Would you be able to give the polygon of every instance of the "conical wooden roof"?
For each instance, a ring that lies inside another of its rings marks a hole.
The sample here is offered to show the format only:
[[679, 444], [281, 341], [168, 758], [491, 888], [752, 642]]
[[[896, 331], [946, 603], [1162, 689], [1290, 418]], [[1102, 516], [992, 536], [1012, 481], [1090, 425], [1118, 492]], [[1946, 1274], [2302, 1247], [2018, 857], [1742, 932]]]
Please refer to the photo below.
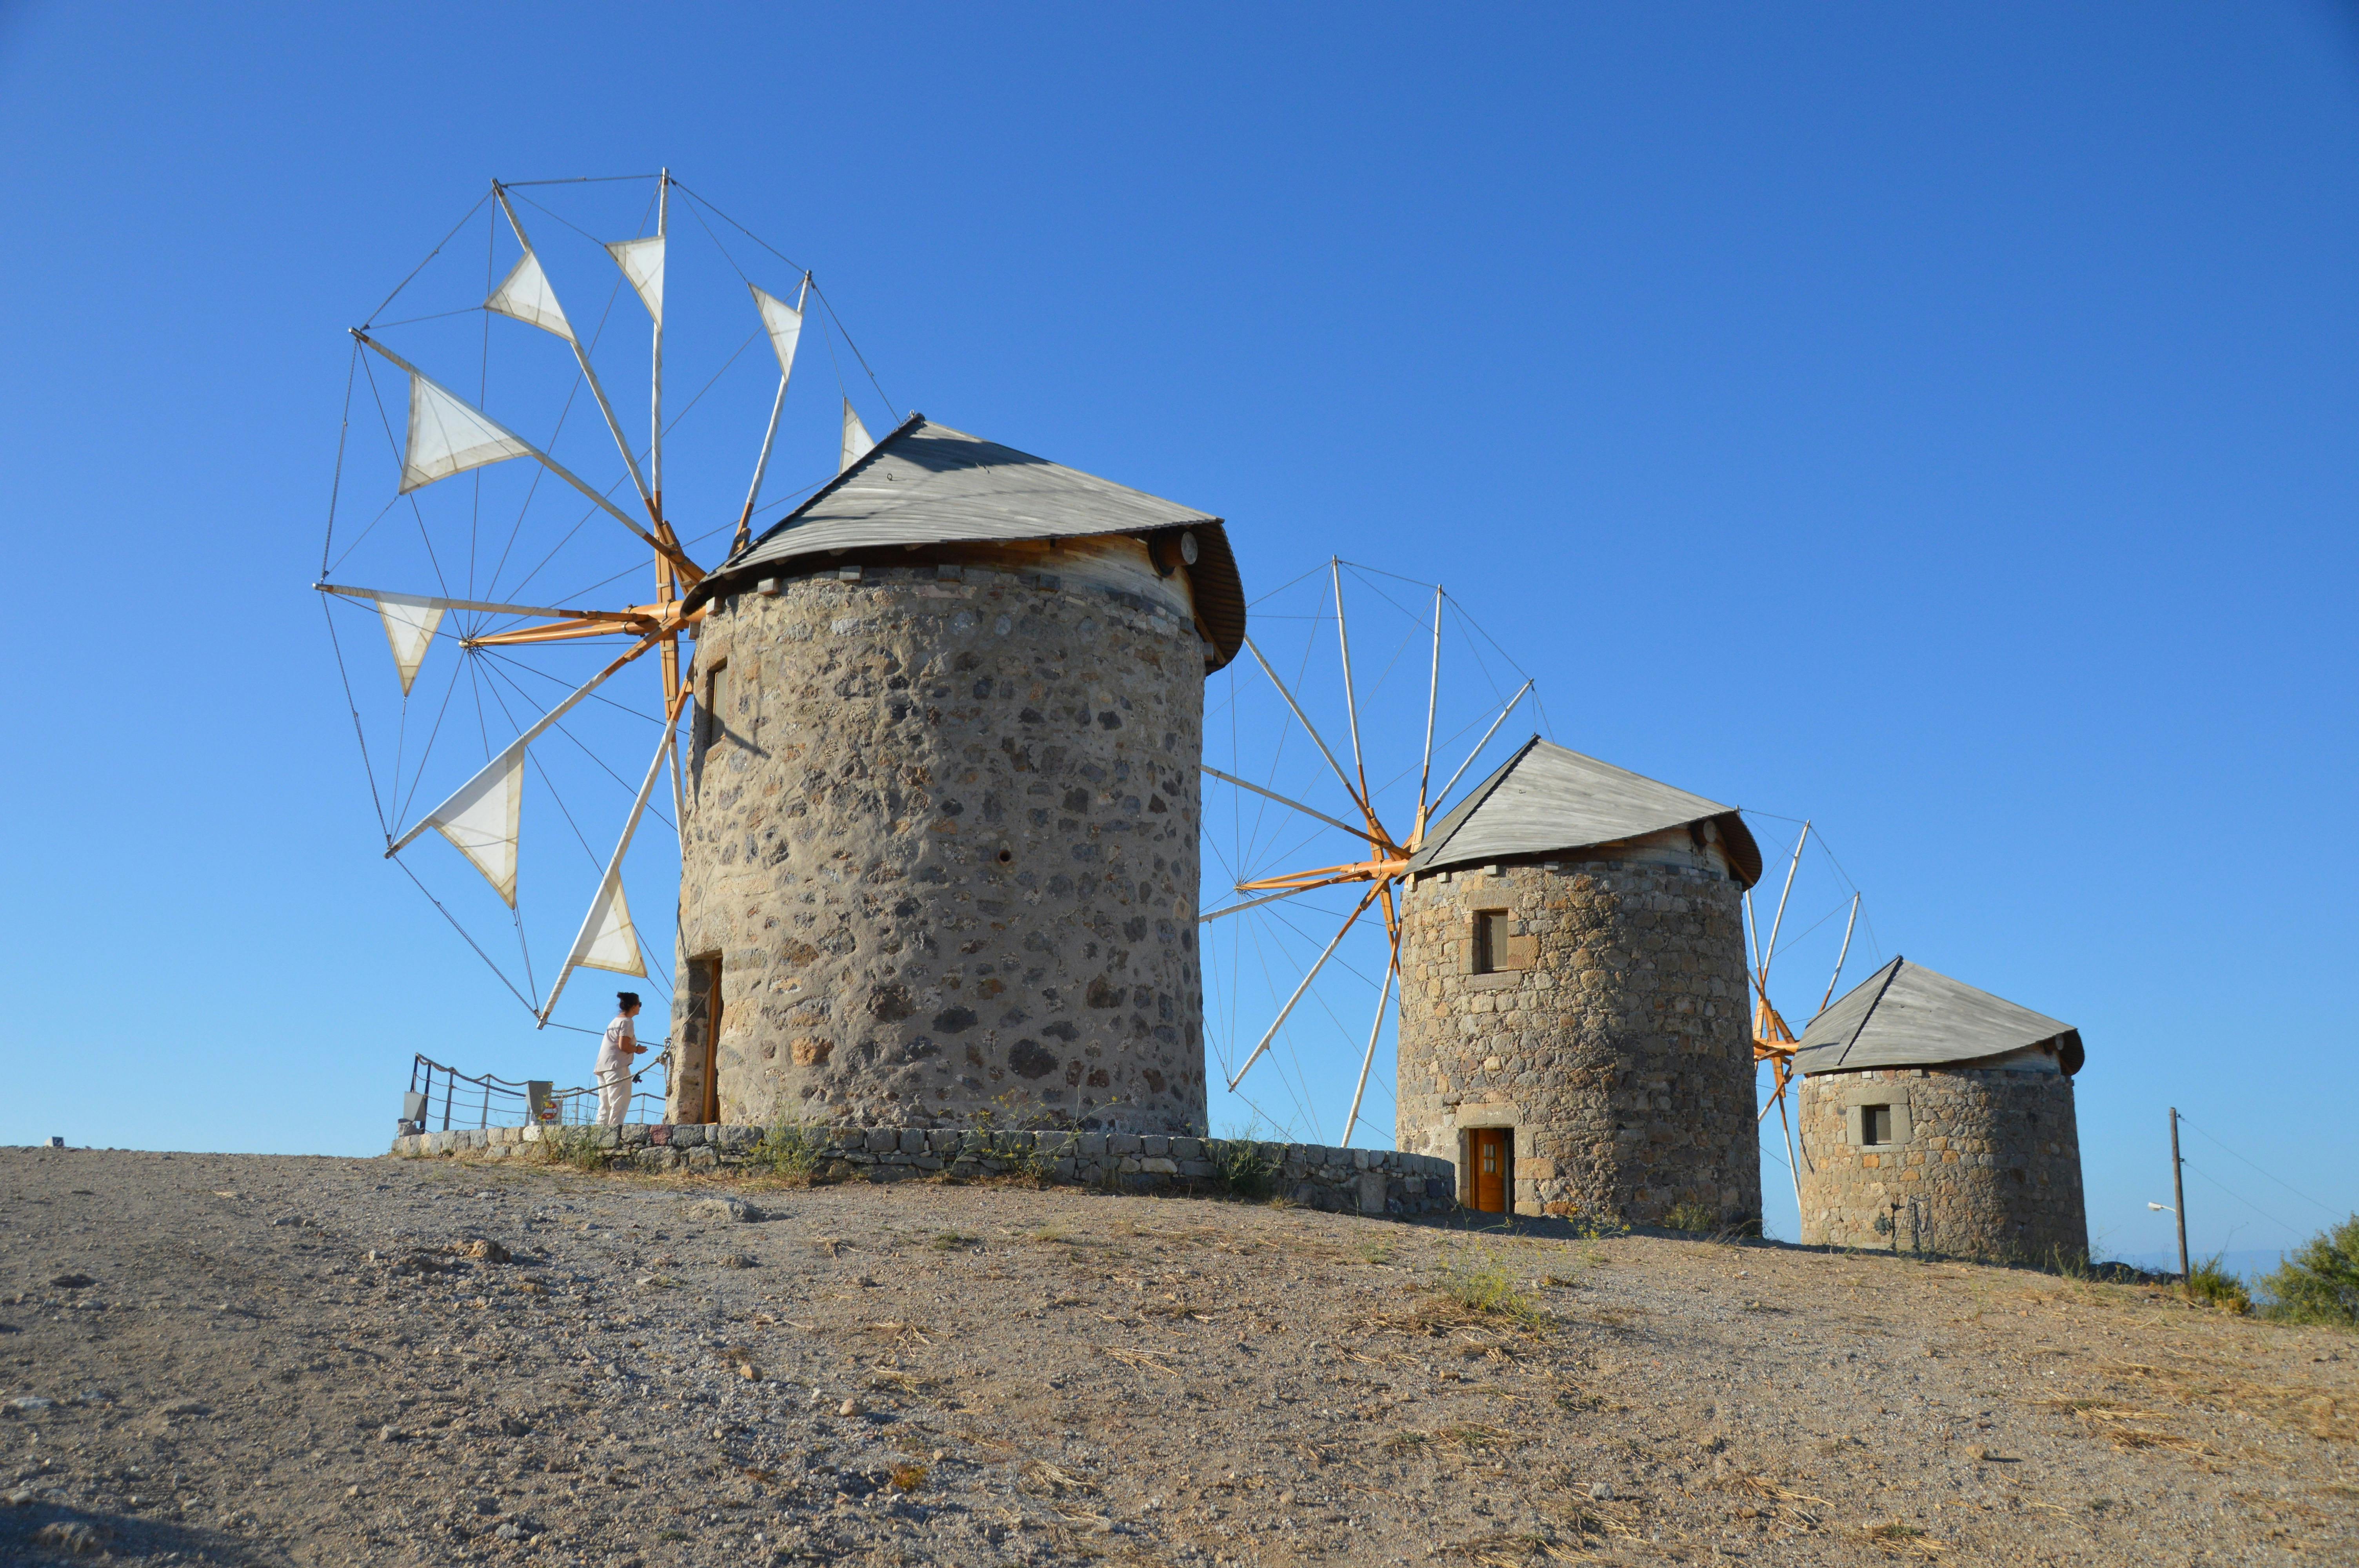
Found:
[[912, 415], [830, 483], [722, 565], [687, 597], [690, 608], [750, 579], [777, 573], [813, 556], [912, 546], [1025, 541], [1186, 529], [1195, 534], [1199, 558], [1190, 571], [1197, 611], [1223, 664], [1234, 654], [1245, 634], [1245, 614], [1239, 577], [1220, 518]]
[[2085, 1058], [2079, 1033], [2074, 1027], [1897, 957], [1812, 1020], [1801, 1036], [1793, 1064], [1801, 1073], [1962, 1064], [2006, 1054], [2054, 1040], [2066, 1074], [2076, 1073]]
[[1408, 865], [1413, 873], [1614, 843], [1707, 820], [1716, 823], [1733, 869], [1746, 887], [1759, 880], [1762, 860], [1752, 836], [1734, 809], [1535, 737], [1435, 825]]

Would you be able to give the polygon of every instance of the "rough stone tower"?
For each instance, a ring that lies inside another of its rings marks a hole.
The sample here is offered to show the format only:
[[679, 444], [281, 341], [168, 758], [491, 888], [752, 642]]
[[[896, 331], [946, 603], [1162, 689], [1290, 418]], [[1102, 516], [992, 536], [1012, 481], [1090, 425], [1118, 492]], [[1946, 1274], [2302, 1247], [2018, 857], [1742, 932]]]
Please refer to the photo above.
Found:
[[2072, 1086], [2085, 1054], [2078, 1031], [2071, 1026], [1897, 957], [1819, 1015], [1802, 1034], [1793, 1065], [1799, 1074], [1802, 1242], [2042, 1262], [2085, 1258], [2088, 1247]]
[[1740, 899], [1761, 872], [1759, 850], [1736, 811], [1535, 738], [1431, 829], [1412, 865], [1403, 899], [1397, 1131], [1400, 1148], [1456, 1161], [1462, 1201], [1476, 1208], [1656, 1223], [1681, 1208], [1726, 1223], [1758, 1218], [1761, 1197]]
[[1244, 599], [1220, 519], [912, 416], [792, 514], [723, 564], [688, 597], [706, 608], [694, 669], [697, 712], [687, 774], [670, 1120], [764, 1124], [781, 1113], [833, 1124], [919, 1128], [982, 1124], [1201, 1134], [1206, 1113], [1196, 935], [1202, 682], [1243, 641]]

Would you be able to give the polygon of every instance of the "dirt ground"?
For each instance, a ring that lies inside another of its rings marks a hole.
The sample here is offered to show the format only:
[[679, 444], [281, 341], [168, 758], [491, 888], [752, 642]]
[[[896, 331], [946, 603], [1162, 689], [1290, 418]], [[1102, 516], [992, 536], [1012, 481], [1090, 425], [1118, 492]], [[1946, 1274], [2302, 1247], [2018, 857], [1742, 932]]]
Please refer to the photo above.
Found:
[[[913, 1184], [794, 1189], [428, 1162], [0, 1150], [0, 1560], [238, 1563], [1288, 1563], [1673, 1562], [2165, 1563], [2359, 1561], [2359, 1340], [2183, 1308], [2161, 1292], [1986, 1268], [1527, 1226], [1513, 1235], [1212, 1201]], [[739, 1194], [767, 1216], [737, 1221], [708, 1200]]]

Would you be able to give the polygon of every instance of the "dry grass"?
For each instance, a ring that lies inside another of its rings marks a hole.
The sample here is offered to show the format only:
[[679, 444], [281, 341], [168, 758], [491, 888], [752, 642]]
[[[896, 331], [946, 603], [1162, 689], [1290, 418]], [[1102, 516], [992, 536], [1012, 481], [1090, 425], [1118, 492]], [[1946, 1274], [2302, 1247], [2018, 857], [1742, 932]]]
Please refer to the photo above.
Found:
[[1473, 1316], [1502, 1319], [1526, 1330], [1539, 1331], [1553, 1322], [1548, 1311], [1520, 1286], [1506, 1257], [1494, 1249], [1471, 1249], [1450, 1260], [1434, 1289], [1447, 1300]]
[[1900, 1520], [1863, 1527], [1862, 1533], [1867, 1543], [1886, 1556], [1932, 1559], [1945, 1550], [1945, 1543], [1931, 1537], [1920, 1528]]

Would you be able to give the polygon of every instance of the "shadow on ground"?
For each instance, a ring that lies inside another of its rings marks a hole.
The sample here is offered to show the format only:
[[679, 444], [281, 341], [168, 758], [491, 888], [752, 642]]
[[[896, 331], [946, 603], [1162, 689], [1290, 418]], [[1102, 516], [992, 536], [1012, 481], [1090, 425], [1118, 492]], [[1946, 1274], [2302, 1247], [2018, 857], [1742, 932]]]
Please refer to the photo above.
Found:
[[0, 1509], [0, 1563], [41, 1563], [106, 1560], [118, 1563], [159, 1560], [177, 1553], [180, 1562], [217, 1564], [231, 1568], [282, 1563], [284, 1558], [262, 1552], [233, 1536], [129, 1514], [93, 1513], [37, 1502]]

